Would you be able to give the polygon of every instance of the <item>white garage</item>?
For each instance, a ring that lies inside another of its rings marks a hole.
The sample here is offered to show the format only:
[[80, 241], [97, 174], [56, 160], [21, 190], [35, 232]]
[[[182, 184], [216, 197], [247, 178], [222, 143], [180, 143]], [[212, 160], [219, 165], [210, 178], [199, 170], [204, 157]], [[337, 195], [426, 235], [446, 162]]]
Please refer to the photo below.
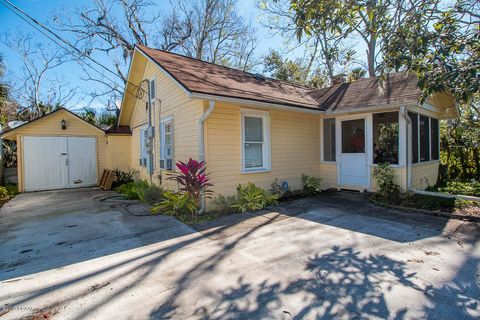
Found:
[[23, 136], [24, 183], [24, 191], [33, 191], [94, 186], [97, 182], [97, 168], [96, 139], [91, 137], [54, 137], [32, 136]]
[[17, 162], [18, 184], [19, 191], [34, 191], [77, 188], [94, 186], [98, 184], [100, 174], [107, 166], [106, 160], [107, 136], [105, 131], [87, 122], [66, 109], [60, 109], [47, 115], [4, 132], [1, 134], [3, 139], [15, 140], [17, 144]]

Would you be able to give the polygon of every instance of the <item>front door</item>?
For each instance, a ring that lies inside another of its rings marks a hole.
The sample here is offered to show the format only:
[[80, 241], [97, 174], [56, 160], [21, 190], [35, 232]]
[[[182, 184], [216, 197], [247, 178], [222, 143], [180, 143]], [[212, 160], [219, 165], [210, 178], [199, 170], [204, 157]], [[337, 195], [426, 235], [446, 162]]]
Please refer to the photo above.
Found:
[[341, 121], [341, 142], [340, 165], [340, 172], [339, 176], [340, 180], [340, 185], [344, 187], [367, 188], [368, 182], [367, 158], [366, 149], [365, 118], [361, 118], [359, 119], [347, 120]]

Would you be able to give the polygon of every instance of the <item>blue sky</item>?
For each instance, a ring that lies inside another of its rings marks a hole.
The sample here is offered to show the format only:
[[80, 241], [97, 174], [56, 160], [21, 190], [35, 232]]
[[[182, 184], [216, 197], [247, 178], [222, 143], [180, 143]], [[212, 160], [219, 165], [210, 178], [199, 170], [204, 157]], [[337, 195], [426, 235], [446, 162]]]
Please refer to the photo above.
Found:
[[[46, 0], [12, 0], [10, 1], [38, 20], [45, 23], [51, 19], [54, 11], [63, 10], [71, 10], [80, 5], [88, 5], [90, 1]], [[243, 0], [238, 2], [238, 9], [240, 13], [246, 20], [251, 22], [258, 32], [258, 43], [256, 53], [258, 57], [265, 55], [272, 48], [280, 49], [282, 45], [282, 40], [277, 37], [272, 37], [268, 30], [261, 25], [258, 20], [259, 13], [255, 6], [255, 0]], [[54, 48], [56, 45], [2, 5], [0, 5], [0, 35], [7, 32], [13, 33], [19, 30], [26, 33], [31, 33], [35, 35], [35, 39], [39, 41], [48, 43]], [[82, 91], [88, 91], [91, 86], [95, 85], [94, 83], [82, 81], [83, 71], [75, 62], [69, 62], [56, 69], [50, 75], [51, 79], [60, 77], [68, 81], [71, 85], [80, 87]], [[23, 62], [17, 53], [0, 42], [0, 54], [4, 55], [7, 72], [7, 79], [14, 82], [15, 74], [21, 72]], [[167, 13], [172, 9], [169, 0], [158, 1], [158, 8], [159, 12], [163, 11]], [[74, 108], [80, 108], [86, 104], [88, 99], [83, 100], [76, 100]], [[100, 108], [103, 104], [94, 102], [91, 106]], [[68, 39], [68, 34], [63, 36]], [[97, 59], [103, 59], [98, 56]]]

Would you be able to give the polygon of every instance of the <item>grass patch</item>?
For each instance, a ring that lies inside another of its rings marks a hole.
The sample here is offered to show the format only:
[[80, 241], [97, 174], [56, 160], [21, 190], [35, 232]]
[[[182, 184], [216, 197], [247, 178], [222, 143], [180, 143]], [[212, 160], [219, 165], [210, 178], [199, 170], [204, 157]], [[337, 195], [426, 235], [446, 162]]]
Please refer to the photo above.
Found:
[[451, 181], [447, 182], [445, 186], [436, 186], [427, 188], [427, 191], [435, 191], [452, 194], [460, 195], [475, 196], [480, 197], [480, 181], [473, 180], [471, 181]]
[[18, 186], [14, 184], [7, 184], [9, 185], [1, 186], [0, 187], [0, 207], [13, 198], [18, 194]]
[[391, 197], [375, 194], [372, 199], [382, 204], [407, 208], [418, 209], [451, 213], [459, 213], [466, 209], [476, 208], [480, 207], [480, 203], [472, 201], [469, 201], [452, 198], [448, 198], [428, 195], [416, 194], [409, 196], [404, 195], [396, 197]]

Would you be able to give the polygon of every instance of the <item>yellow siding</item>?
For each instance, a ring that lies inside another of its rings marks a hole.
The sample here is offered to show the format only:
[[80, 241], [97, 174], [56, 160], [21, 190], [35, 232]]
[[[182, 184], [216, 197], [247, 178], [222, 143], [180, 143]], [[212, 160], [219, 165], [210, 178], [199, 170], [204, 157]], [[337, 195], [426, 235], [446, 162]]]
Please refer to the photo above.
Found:
[[213, 190], [216, 194], [229, 195], [235, 195], [237, 185], [252, 182], [261, 187], [268, 190], [275, 179], [286, 180], [293, 189], [302, 189], [301, 178], [302, 173], [320, 178], [319, 128], [318, 116], [302, 113], [273, 110], [269, 110], [270, 120], [271, 159], [272, 168], [270, 172], [248, 173], [241, 173], [241, 114], [239, 106], [225, 103], [217, 103], [214, 110], [206, 122], [206, 149], [207, 171], [211, 173], [211, 180], [214, 184]]
[[127, 135], [107, 135], [107, 167], [110, 169], [115, 169], [117, 168], [123, 171], [128, 171], [132, 168], [131, 161], [131, 149], [130, 144], [131, 140], [131, 136]]
[[436, 162], [431, 162], [418, 164], [414, 164], [412, 170], [412, 185], [413, 189], [424, 190], [426, 187], [435, 185], [437, 181], [438, 177], [439, 161], [434, 161]]
[[[24, 136], [71, 136], [94, 137], [96, 138], [97, 146], [97, 166], [98, 170], [97, 175], [99, 180], [104, 168], [107, 168], [106, 143], [106, 138], [104, 132], [88, 124], [66, 111], [59, 111], [18, 129], [16, 136], [17, 143], [19, 191], [24, 191], [23, 166], [23, 149], [22, 140]], [[66, 129], [62, 131], [60, 123], [62, 119], [66, 119]]]
[[321, 185], [322, 189], [337, 188], [338, 186], [337, 165], [336, 163], [321, 163], [320, 166], [320, 174], [321, 180], [322, 178]]
[[[154, 171], [152, 182], [157, 184], [162, 182], [164, 186], [170, 189], [175, 187], [171, 182], [165, 180], [168, 172], [159, 169], [160, 141], [160, 119], [169, 116], [173, 115], [174, 141], [173, 151], [174, 157], [174, 163], [180, 160], [185, 162], [190, 157], [198, 159], [199, 153], [199, 120], [203, 112], [203, 101], [189, 98], [186, 92], [181, 88], [171, 79], [164, 75], [162, 71], [155, 65], [148, 61], [145, 71], [144, 79], [156, 78], [156, 97], [162, 102], [156, 101], [152, 110], [152, 124], [155, 128], [154, 151]], [[138, 179], [148, 180], [149, 176], [146, 168], [139, 165], [140, 151], [140, 129], [148, 124], [148, 114], [145, 103], [146, 96], [143, 100], [137, 100], [130, 125], [132, 129], [130, 159], [131, 167], [139, 171]]]

